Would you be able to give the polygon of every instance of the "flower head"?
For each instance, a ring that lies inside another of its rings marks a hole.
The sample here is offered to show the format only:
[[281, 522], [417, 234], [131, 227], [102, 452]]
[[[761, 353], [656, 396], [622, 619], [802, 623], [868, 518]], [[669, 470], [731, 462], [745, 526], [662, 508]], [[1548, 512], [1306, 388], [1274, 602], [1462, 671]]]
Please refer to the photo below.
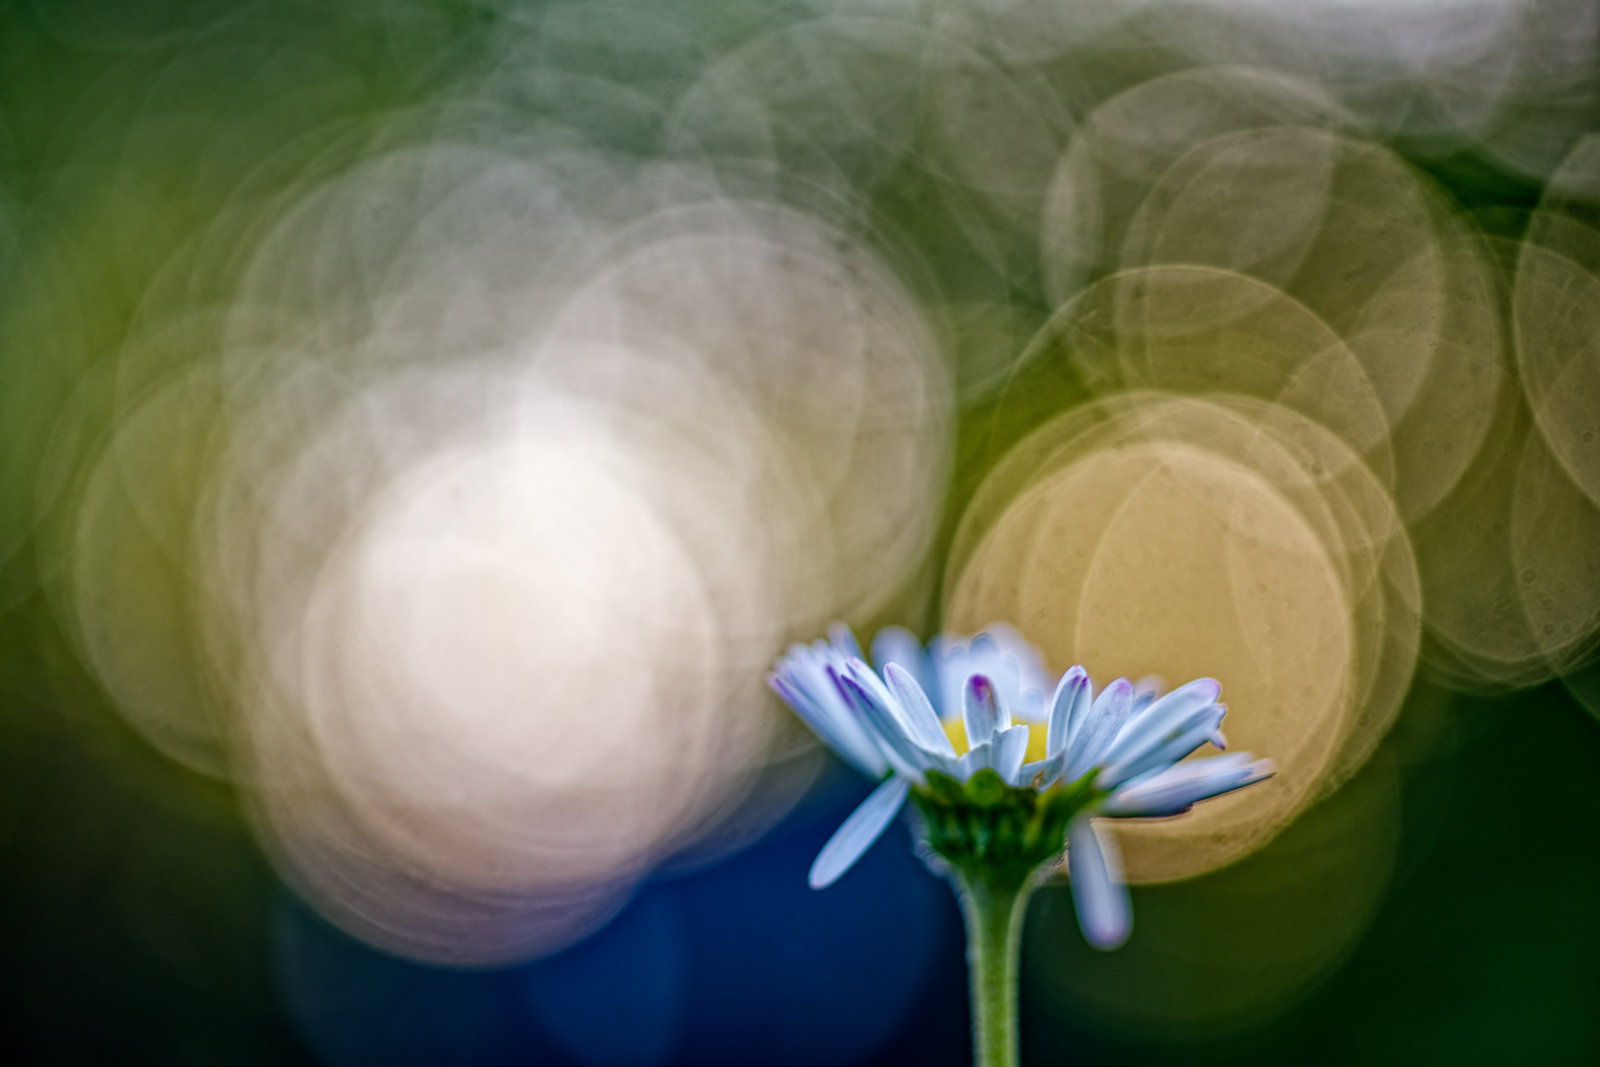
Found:
[[772, 687], [834, 751], [863, 774], [882, 782], [826, 843], [809, 873], [812, 887], [823, 888], [845, 873], [887, 828], [910, 797], [920, 811], [928, 847], [957, 869], [1008, 866], [1030, 871], [1057, 860], [1065, 847], [1080, 925], [1091, 944], [1107, 949], [1123, 943], [1131, 929], [1131, 911], [1113, 838], [1096, 831], [1094, 818], [1166, 817], [1184, 813], [1196, 802], [1261, 781], [1272, 773], [1270, 763], [1244, 753], [1185, 759], [1207, 743], [1224, 748], [1219, 684], [1200, 678], [1160, 696], [1153, 685], [1118, 678], [1097, 693], [1084, 667], [1074, 667], [1052, 682], [1039, 652], [1010, 627], [996, 625], [970, 639], [941, 635], [925, 647], [899, 627], [880, 631], [873, 643], [874, 670], [845, 626], [832, 627], [829, 640], [791, 647], [768, 678]]

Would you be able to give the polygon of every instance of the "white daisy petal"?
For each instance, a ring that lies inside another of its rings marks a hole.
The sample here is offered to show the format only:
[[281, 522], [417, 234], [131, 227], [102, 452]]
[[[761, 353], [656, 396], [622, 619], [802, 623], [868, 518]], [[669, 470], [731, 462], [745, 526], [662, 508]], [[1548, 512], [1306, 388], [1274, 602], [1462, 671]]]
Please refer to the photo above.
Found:
[[929, 764], [925, 754], [906, 734], [903, 725], [887, 707], [850, 677], [835, 673], [834, 678], [845, 698], [858, 713], [877, 741], [885, 757], [895, 771], [920, 783]]
[[1086, 939], [1092, 946], [1104, 950], [1114, 949], [1124, 943], [1131, 932], [1131, 907], [1126, 886], [1123, 882], [1120, 855], [1113, 836], [1099, 834], [1088, 814], [1080, 814], [1070, 825], [1068, 833], [1068, 855], [1070, 883], [1080, 927]]
[[1165, 687], [1163, 679], [1157, 675], [1147, 675], [1134, 682], [1135, 696], [1133, 707], [1133, 714], [1137, 715], [1146, 709], [1160, 697]]
[[1002, 721], [1004, 715], [995, 686], [988, 677], [982, 674], [974, 674], [968, 678], [962, 692], [963, 718], [969, 747], [973, 747], [990, 741], [997, 732], [1005, 728], [1010, 723]]
[[957, 777], [962, 780], [966, 780], [979, 771], [993, 766], [993, 760], [995, 745], [991, 742], [984, 742], [971, 748], [959, 758]]
[[1019, 724], [1002, 730], [997, 736], [995, 743], [994, 767], [1004, 781], [1013, 786], [1020, 786], [1021, 779], [1020, 772], [1026, 753], [1029, 737], [1029, 727], [1025, 724]]
[[1053, 756], [1062, 753], [1069, 747], [1074, 731], [1081, 728], [1082, 721], [1087, 716], [1093, 700], [1093, 686], [1084, 667], [1076, 665], [1063, 675], [1055, 691], [1047, 727], [1046, 754]]
[[848, 660], [843, 673], [889, 712], [900, 727], [901, 733], [919, 748], [931, 753], [953, 752], [942, 726], [926, 700], [909, 705], [899, 699], [865, 661], [858, 659]]
[[1270, 760], [1254, 760], [1247, 752], [1223, 756], [1203, 758], [1179, 764], [1114, 793], [1102, 806], [1102, 814], [1115, 817], [1166, 817], [1184, 813], [1195, 803], [1265, 780], [1275, 772]]
[[1064, 777], [1069, 781], [1075, 780], [1102, 761], [1102, 754], [1122, 729], [1131, 713], [1134, 690], [1132, 684], [1125, 678], [1119, 678], [1109, 684], [1093, 702], [1080, 729], [1074, 730]]
[[911, 782], [897, 775], [880, 784], [855, 810], [835, 832], [819, 853], [810, 870], [808, 880], [812, 889], [821, 889], [831, 884], [848, 871], [882, 834], [894, 819], [905, 802]]
[[1146, 709], [1130, 718], [1122, 730], [1103, 755], [1102, 762], [1109, 763], [1123, 761], [1134, 747], [1142, 747], [1143, 740], [1149, 736], [1168, 733], [1191, 718], [1194, 713], [1216, 702], [1220, 694], [1220, 687], [1214, 679], [1202, 678], [1186, 684], [1155, 701]]
[[1107, 764], [1096, 781], [1100, 788], [1116, 788], [1148, 772], [1182, 759], [1209, 741], [1215, 733], [1225, 713], [1224, 706], [1214, 704], [1192, 713], [1188, 720], [1174, 725], [1169, 732], [1142, 737], [1139, 746], [1127, 752], [1120, 762]]
[[866, 776], [880, 779], [890, 769], [879, 748], [839, 699], [818, 700], [807, 688], [796, 685], [794, 679], [775, 673], [767, 675], [768, 684], [834, 752]]
[[954, 757], [955, 750], [940, 722], [938, 715], [915, 678], [897, 664], [891, 662], [884, 667], [884, 680], [905, 713], [912, 728], [912, 737], [921, 747]]
[[1206, 777], [1218, 771], [1243, 768], [1251, 765], [1254, 759], [1249, 753], [1229, 753], [1224, 755], [1202, 757], [1183, 761], [1150, 771], [1124, 785], [1123, 790], [1140, 788], [1156, 782], [1164, 786]]

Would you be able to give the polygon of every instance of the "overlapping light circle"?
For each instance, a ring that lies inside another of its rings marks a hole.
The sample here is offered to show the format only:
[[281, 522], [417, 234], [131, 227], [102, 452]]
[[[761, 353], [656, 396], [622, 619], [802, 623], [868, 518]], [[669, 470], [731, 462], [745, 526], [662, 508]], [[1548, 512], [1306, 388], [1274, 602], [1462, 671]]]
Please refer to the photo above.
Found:
[[980, 618], [1010, 618], [1039, 642], [1053, 662], [1084, 662], [1096, 676], [1216, 676], [1229, 703], [1229, 738], [1243, 749], [1274, 752], [1282, 773], [1254, 804], [1218, 803], [1179, 821], [1120, 828], [1131, 878], [1162, 880], [1192, 875], [1249, 852], [1323, 790], [1358, 768], [1398, 711], [1415, 663], [1419, 601], [1416, 574], [1404, 533], [1386, 493], [1337, 437], [1286, 408], [1235, 398], [1195, 399], [1136, 392], [1073, 412], [1026, 439], [979, 490], [956, 537], [950, 562], [948, 610], [956, 627], [976, 627]]
[[[916, 302], [862, 244], [822, 219], [769, 202], [727, 199], [689, 168], [640, 169], [556, 142], [490, 149], [468, 139], [386, 152], [300, 194], [257, 241], [232, 309], [200, 321], [156, 316], [125, 352], [121, 382], [81, 406], [118, 405], [121, 425], [76, 493], [78, 522], [70, 614], [85, 653], [131, 720], [170, 756], [248, 786], [263, 839], [288, 876], [331, 917], [368, 940], [419, 958], [483, 964], [552, 950], [604, 921], [648, 869], [716, 826], [771, 757], [794, 747], [778, 719], [756, 712], [770, 651], [842, 614], [879, 611], [919, 564], [932, 534], [947, 460], [948, 372]], [[133, 618], [118, 606], [132, 600], [164, 613]]]

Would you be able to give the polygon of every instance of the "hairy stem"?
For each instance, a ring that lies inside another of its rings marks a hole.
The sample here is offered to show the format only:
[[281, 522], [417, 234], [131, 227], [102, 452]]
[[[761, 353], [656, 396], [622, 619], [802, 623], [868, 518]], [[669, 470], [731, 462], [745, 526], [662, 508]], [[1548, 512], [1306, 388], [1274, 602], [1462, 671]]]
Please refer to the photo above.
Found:
[[1031, 873], [1019, 876], [989, 871], [960, 875], [956, 883], [966, 922], [975, 1067], [1018, 1067], [1018, 1021], [1017, 998], [1020, 946], [1025, 912], [1034, 884]]

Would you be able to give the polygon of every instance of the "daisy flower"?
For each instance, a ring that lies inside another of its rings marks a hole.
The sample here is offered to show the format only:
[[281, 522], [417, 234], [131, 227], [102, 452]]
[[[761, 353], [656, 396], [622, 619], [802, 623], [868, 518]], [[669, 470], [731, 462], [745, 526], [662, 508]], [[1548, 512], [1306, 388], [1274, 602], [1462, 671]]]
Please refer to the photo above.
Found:
[[825, 641], [791, 646], [767, 680], [774, 690], [834, 752], [861, 773], [881, 783], [845, 821], [819, 853], [809, 875], [812, 887], [823, 888], [842, 876], [883, 833], [910, 799], [917, 809], [923, 842], [962, 882], [1028, 885], [1065, 855], [1076, 909], [1085, 939], [1100, 949], [1117, 948], [1131, 933], [1131, 910], [1114, 838], [1097, 828], [1098, 819], [1170, 817], [1182, 814], [1198, 802], [1269, 778], [1272, 765], [1245, 753], [1186, 758], [1207, 744], [1223, 749], [1221, 687], [1211, 678], [1196, 679], [1160, 696], [1153, 684], [1118, 678], [1098, 691], [1081, 665], [1053, 680], [1040, 653], [1009, 626], [994, 625], [972, 638], [939, 636], [924, 647], [906, 630], [890, 627], [875, 636], [870, 666], [848, 628], [836, 624]]

